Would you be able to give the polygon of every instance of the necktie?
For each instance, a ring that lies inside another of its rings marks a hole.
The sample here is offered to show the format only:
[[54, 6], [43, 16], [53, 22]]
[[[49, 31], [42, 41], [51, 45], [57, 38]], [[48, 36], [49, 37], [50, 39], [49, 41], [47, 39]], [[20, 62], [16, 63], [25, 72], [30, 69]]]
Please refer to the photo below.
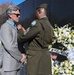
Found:
[[17, 29], [16, 23], [15, 25], [14, 23], [14, 27]]

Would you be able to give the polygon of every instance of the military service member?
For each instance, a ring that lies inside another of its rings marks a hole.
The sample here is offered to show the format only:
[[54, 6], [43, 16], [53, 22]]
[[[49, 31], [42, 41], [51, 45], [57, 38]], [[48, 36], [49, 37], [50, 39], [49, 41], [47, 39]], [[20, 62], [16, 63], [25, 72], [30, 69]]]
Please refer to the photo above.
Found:
[[47, 4], [41, 4], [41, 5], [37, 7], [36, 11], [36, 15], [37, 19], [32, 22], [31, 25], [30, 29], [25, 35], [24, 33], [21, 29], [19, 30], [18, 35], [18, 40], [21, 42], [29, 42], [27, 53], [27, 71], [28, 75], [52, 75], [51, 68], [51, 61], [50, 54], [48, 48], [48, 47], [52, 40], [53, 34], [53, 29], [50, 23], [49, 22], [48, 18], [47, 17]]

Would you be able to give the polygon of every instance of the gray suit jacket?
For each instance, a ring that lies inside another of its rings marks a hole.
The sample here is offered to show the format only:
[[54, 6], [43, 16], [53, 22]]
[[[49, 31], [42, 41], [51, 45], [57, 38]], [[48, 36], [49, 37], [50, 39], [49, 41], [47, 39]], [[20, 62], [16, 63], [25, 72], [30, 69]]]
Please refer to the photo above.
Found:
[[21, 53], [18, 48], [17, 37], [17, 29], [8, 22], [6, 21], [1, 27], [1, 40], [3, 44], [3, 70], [6, 71], [10, 71], [19, 69], [21, 66], [20, 59], [22, 58]]
[[3, 47], [1, 42], [1, 38], [0, 40], [0, 68], [2, 68], [2, 64], [3, 54]]

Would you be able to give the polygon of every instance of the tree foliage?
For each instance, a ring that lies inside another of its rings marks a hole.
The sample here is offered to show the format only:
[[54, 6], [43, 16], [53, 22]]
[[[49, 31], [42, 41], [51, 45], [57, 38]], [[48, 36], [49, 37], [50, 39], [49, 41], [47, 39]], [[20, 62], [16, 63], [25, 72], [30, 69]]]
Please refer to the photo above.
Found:
[[5, 2], [1, 4], [0, 7], [0, 15], [2, 15], [6, 10], [6, 9], [9, 5], [13, 5], [13, 3], [11, 2]]

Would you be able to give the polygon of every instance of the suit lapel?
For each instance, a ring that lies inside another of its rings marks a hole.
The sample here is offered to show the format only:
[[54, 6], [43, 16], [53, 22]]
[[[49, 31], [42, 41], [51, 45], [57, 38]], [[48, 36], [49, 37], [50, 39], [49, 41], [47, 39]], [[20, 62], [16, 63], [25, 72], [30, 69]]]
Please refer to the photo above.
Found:
[[7, 25], [10, 25], [13, 29], [17, 30], [17, 27], [16, 27], [12, 25], [7, 21], [5, 22], [9, 24]]

